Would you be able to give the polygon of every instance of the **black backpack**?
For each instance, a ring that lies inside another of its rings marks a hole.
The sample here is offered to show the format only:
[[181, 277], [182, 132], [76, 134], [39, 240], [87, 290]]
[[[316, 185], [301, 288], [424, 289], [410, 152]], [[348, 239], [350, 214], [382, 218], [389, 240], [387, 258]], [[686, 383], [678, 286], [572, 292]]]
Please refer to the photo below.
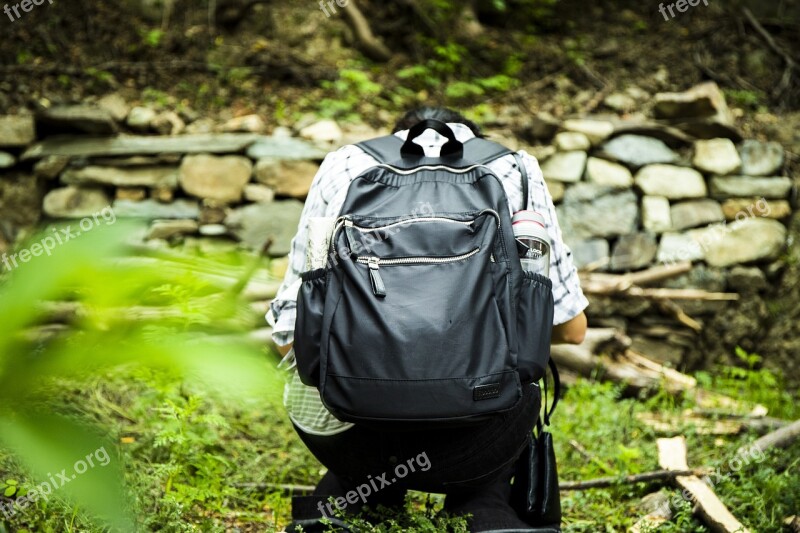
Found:
[[[499, 179], [485, 164], [505, 155], [515, 155], [522, 177], [524, 198], [527, 205], [527, 178], [520, 156], [500, 145], [477, 137], [461, 144], [443, 121], [425, 120], [410, 129], [407, 142], [391, 135], [357, 145], [380, 162], [352, 181], [334, 229], [327, 267], [303, 273], [297, 308], [294, 349], [301, 382], [319, 388], [324, 405], [340, 420], [365, 423], [400, 422], [473, 422], [513, 408], [521, 399], [521, 386], [542, 379], [549, 360], [553, 310], [552, 284], [548, 278], [522, 270], [514, 238], [506, 194]], [[439, 158], [429, 158], [413, 140], [429, 127], [447, 138]]]

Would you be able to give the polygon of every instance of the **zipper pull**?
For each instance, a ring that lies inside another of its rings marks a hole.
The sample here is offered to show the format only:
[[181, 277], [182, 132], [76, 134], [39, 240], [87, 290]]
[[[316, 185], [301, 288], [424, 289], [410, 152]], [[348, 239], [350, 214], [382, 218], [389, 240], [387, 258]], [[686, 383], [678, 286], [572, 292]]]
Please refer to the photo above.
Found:
[[386, 297], [386, 287], [379, 273], [380, 259], [376, 257], [369, 257], [367, 260], [372, 288], [375, 296], [382, 297]]

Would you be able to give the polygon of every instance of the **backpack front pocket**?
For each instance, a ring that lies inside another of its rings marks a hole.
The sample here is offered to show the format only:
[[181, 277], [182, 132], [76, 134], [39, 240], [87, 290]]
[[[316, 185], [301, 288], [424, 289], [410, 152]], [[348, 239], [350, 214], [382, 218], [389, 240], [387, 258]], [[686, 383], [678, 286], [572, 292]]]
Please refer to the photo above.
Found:
[[[340, 270], [342, 287], [331, 319], [323, 365], [322, 400], [340, 416], [359, 412], [361, 416], [392, 419], [444, 419], [472, 412], [498, 411], [511, 406], [519, 398], [519, 386], [513, 371], [513, 357], [508, 345], [505, 322], [495, 297], [496, 277], [502, 277], [502, 269], [495, 267], [498, 226], [492, 214], [481, 213], [454, 223], [432, 217], [414, 223], [383, 240], [372, 242], [368, 255], [350, 254], [350, 261], [341, 261]], [[335, 241], [341, 247], [353, 244], [364, 231], [356, 232]], [[376, 394], [386, 400], [382, 403], [375, 402]]]

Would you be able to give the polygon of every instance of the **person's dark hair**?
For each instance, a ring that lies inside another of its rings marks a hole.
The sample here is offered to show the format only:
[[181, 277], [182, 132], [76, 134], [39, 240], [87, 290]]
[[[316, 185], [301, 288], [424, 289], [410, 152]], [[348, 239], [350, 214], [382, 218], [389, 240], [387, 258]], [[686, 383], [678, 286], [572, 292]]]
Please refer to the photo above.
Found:
[[483, 137], [480, 127], [475, 123], [454, 110], [440, 107], [422, 107], [407, 112], [397, 122], [394, 127], [393, 133], [400, 131], [409, 129], [418, 123], [428, 119], [432, 119], [439, 120], [446, 123], [459, 123], [466, 126], [478, 137]]

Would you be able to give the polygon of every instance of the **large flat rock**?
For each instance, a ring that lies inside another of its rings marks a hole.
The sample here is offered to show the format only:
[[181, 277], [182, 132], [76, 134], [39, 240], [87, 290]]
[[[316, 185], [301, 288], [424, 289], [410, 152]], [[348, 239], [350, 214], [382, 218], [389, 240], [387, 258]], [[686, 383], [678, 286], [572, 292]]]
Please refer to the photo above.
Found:
[[172, 136], [146, 136], [122, 135], [111, 137], [52, 137], [34, 145], [23, 154], [22, 160], [38, 159], [53, 155], [78, 157], [153, 155], [163, 154], [232, 153], [243, 152], [257, 141], [268, 143], [267, 138], [251, 134], [221, 133]]
[[152, 167], [148, 166], [136, 167], [126, 167], [88, 166], [80, 169], [67, 169], [61, 176], [61, 181], [66, 184], [83, 185], [89, 184], [100, 185], [108, 185], [120, 187], [142, 187], [176, 189], [178, 184], [178, 169], [173, 167]]

